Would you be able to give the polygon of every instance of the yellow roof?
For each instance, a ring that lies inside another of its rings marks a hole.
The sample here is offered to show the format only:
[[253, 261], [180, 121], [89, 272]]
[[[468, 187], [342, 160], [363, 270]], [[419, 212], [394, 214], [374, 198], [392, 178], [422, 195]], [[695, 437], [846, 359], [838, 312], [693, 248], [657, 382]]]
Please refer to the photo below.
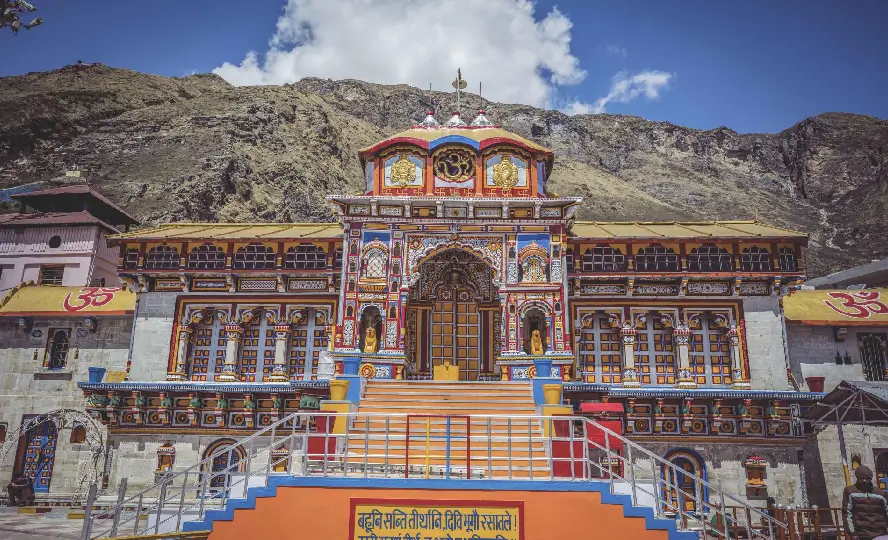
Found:
[[39, 285], [29, 282], [14, 288], [0, 301], [0, 316], [50, 316], [117, 315], [133, 313], [137, 295], [124, 288], [102, 287], [90, 287], [86, 288], [65, 286]]
[[255, 223], [226, 224], [222, 223], [172, 223], [121, 234], [109, 236], [109, 240], [116, 242], [130, 239], [149, 240], [206, 239], [229, 240], [256, 240], [271, 239], [278, 240], [301, 239], [317, 239], [340, 238], [344, 231], [339, 223], [283, 223], [279, 224]]
[[407, 138], [430, 142], [447, 137], [463, 137], [479, 143], [483, 147], [482, 143], [496, 139], [504, 139], [517, 142], [533, 150], [550, 153], [550, 150], [526, 138], [498, 127], [480, 127], [448, 128], [442, 127], [437, 129], [419, 128], [412, 128], [398, 133], [375, 144], [360, 150], [361, 154], [386, 146], [390, 142], [400, 139]]
[[754, 238], [758, 237], [779, 238], [788, 237], [807, 240], [806, 234], [782, 228], [760, 224], [755, 221], [720, 221], [698, 222], [603, 222], [575, 221], [571, 229], [571, 236], [578, 238], [600, 239], [631, 238], [659, 239], [714, 238]]
[[815, 325], [847, 326], [851, 325], [882, 326], [888, 325], [888, 289], [849, 290], [803, 290], [794, 292], [782, 300], [785, 315], [788, 320]]

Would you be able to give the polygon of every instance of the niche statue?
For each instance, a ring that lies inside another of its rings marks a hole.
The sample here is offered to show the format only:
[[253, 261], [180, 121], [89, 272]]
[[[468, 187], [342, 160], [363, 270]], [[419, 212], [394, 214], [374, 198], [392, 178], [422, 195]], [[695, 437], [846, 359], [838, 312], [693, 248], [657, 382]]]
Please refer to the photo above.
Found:
[[544, 348], [540, 332], [538, 329], [534, 329], [531, 334], [530, 347], [532, 355], [540, 355], [544, 354]]
[[370, 326], [366, 330], [363, 352], [366, 353], [373, 353], [377, 352], [377, 340], [376, 331], [374, 327]]

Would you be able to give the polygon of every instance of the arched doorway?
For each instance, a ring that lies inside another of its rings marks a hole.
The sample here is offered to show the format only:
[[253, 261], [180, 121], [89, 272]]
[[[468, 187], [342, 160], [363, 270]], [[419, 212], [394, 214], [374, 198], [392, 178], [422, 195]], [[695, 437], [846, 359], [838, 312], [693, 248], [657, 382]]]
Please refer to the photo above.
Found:
[[705, 514], [706, 510], [705, 506], [708, 499], [708, 490], [704, 484], [707, 474], [704, 460], [697, 453], [687, 449], [675, 449], [667, 453], [663, 458], [673, 466], [661, 465], [661, 486], [663, 509], [669, 515]]
[[419, 265], [419, 278], [411, 288], [408, 306], [408, 340], [407, 347], [408, 361], [418, 378], [430, 378], [434, 366], [448, 362], [459, 367], [461, 380], [477, 380], [491, 376], [495, 346], [500, 340], [494, 333], [494, 318], [499, 311], [492, 270], [488, 264], [473, 254], [459, 248], [447, 249]]
[[228, 451], [229, 447], [237, 443], [232, 439], [222, 439], [214, 442], [207, 447], [203, 454], [203, 460], [215, 455], [209, 464], [205, 464], [202, 468], [202, 473], [210, 472], [209, 489], [214, 492], [226, 490], [231, 486], [231, 474], [243, 471], [246, 456], [240, 445]]
[[22, 419], [25, 425], [35, 423], [26, 429], [19, 441], [19, 462], [18, 470], [32, 479], [34, 491], [38, 493], [45, 493], [49, 491], [52, 476], [58, 433], [55, 423], [50, 419], [29, 416]]

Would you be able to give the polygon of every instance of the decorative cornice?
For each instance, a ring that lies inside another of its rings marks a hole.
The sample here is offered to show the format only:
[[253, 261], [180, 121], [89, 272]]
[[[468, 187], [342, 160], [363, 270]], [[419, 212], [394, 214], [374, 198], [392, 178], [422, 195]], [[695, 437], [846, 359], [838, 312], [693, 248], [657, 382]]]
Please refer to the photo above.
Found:
[[153, 391], [212, 392], [256, 392], [291, 393], [303, 389], [329, 389], [329, 381], [294, 381], [287, 383], [274, 383], [260, 382], [254, 383], [234, 382], [230, 383], [212, 382], [144, 381], [146, 382], [94, 383], [78, 382], [79, 389], [86, 391]]
[[766, 390], [736, 390], [712, 388], [685, 389], [669, 388], [631, 388], [617, 387], [605, 384], [600, 384], [569, 382], [564, 384], [564, 391], [573, 393], [586, 392], [600, 392], [612, 397], [655, 398], [679, 399], [686, 398], [759, 399], [772, 399], [796, 401], [816, 401], [824, 398], [825, 393]]

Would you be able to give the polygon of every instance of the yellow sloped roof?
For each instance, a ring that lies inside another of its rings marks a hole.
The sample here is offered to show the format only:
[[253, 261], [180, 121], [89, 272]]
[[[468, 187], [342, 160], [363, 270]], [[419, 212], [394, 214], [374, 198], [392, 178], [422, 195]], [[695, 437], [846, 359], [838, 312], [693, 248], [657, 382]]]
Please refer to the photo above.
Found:
[[787, 319], [791, 321], [817, 325], [847, 326], [852, 325], [881, 326], [888, 325], [888, 289], [849, 290], [803, 290], [794, 292], [782, 300], [784, 312]]
[[205, 239], [230, 240], [253, 240], [272, 239], [276, 240], [338, 238], [342, 236], [343, 230], [339, 223], [283, 223], [279, 224], [259, 223], [172, 223], [121, 234], [109, 236], [109, 240], [116, 241], [133, 239], [146, 240]]
[[757, 237], [782, 238], [789, 237], [807, 240], [806, 234], [778, 227], [764, 225], [754, 221], [720, 221], [698, 222], [605, 222], [575, 221], [571, 229], [571, 235], [578, 238], [606, 239], [629, 238], [675, 239], [692, 238], [753, 238]]
[[122, 315], [135, 311], [136, 294], [124, 288], [100, 287], [79, 287], [44, 285], [36, 285], [31, 282], [22, 284], [8, 292], [0, 302], [0, 316], [32, 316], [39, 315], [50, 316], [115, 315]]

